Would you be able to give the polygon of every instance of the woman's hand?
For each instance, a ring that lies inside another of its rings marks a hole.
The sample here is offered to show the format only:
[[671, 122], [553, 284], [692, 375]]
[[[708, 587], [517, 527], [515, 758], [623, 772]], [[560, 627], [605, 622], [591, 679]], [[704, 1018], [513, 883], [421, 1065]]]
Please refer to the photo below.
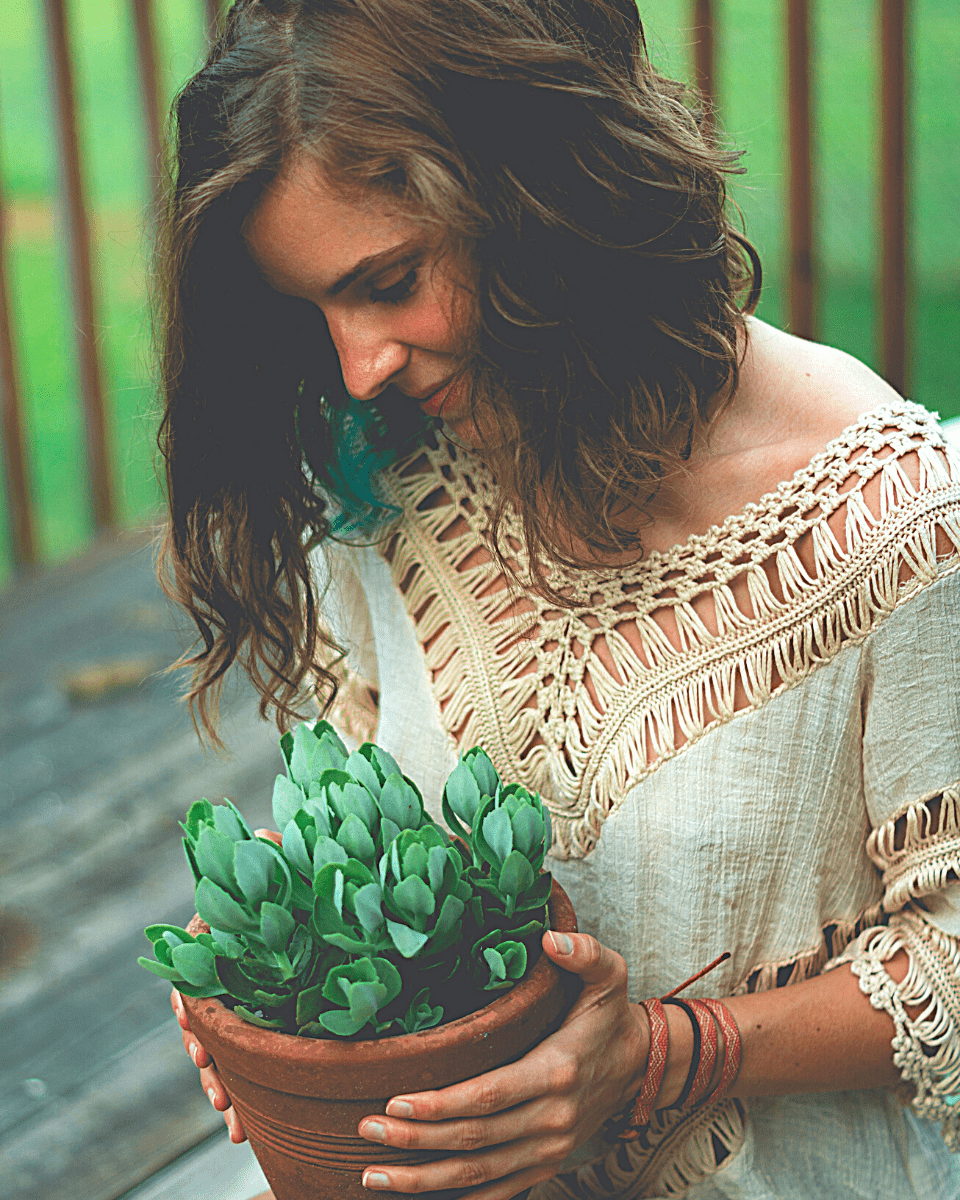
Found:
[[[179, 994], [174, 988], [171, 995], [171, 1002], [175, 1016], [183, 1032], [182, 1037], [184, 1047], [194, 1063], [200, 1070], [201, 1083], [213, 1107], [223, 1114], [232, 1142], [239, 1144], [247, 1140], [246, 1135], [224, 1087], [212, 1059], [193, 1034]], [[266, 829], [257, 829], [254, 835], [269, 839], [282, 846], [281, 833]]]
[[648, 1058], [648, 1032], [642, 1009], [627, 1002], [627, 967], [622, 957], [587, 935], [546, 934], [543, 939], [544, 950], [557, 965], [582, 977], [584, 989], [559, 1030], [513, 1064], [441, 1090], [393, 1097], [387, 1107], [387, 1116], [365, 1117], [357, 1129], [364, 1138], [399, 1148], [454, 1151], [453, 1157], [416, 1167], [371, 1167], [364, 1172], [364, 1186], [410, 1193], [471, 1186], [470, 1200], [508, 1200], [532, 1185], [552, 1177], [566, 1157], [593, 1134], [608, 1117], [624, 1108], [639, 1090]]
[[171, 996], [173, 1011], [182, 1030], [183, 1045], [193, 1062], [200, 1070], [201, 1083], [211, 1103], [216, 1110], [222, 1112], [230, 1135], [231, 1141], [238, 1144], [246, 1141], [246, 1135], [217, 1072], [212, 1059], [193, 1034], [179, 993], [173, 989]]

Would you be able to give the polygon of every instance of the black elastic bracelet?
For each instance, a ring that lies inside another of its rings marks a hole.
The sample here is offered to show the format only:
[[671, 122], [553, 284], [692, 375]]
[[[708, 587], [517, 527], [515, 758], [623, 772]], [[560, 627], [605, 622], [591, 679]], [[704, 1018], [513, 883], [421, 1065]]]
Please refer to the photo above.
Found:
[[686, 1102], [690, 1094], [701, 1061], [702, 1038], [700, 1027], [695, 1014], [690, 1005], [684, 1001], [676, 998], [669, 998], [662, 1001], [664, 1005], [670, 1004], [679, 1007], [685, 1011], [692, 1024], [694, 1037], [694, 1047], [688, 1074], [681, 1092], [677, 1100], [672, 1105], [666, 1106], [671, 1110], [680, 1109]]

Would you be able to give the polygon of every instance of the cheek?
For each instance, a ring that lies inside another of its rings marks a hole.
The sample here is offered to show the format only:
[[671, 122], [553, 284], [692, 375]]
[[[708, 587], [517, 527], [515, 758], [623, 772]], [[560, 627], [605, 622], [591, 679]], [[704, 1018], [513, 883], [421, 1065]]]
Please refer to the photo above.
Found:
[[420, 297], [403, 312], [398, 322], [403, 340], [426, 349], [449, 353], [455, 351], [459, 342], [458, 326], [454, 310], [452, 289], [435, 289], [428, 287], [423, 290]]

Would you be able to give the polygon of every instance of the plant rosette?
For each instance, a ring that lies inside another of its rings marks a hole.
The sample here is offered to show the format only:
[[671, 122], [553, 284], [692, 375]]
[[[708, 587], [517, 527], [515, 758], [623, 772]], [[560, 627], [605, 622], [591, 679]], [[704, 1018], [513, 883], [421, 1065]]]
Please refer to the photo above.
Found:
[[[368, 742], [351, 754], [327, 721], [284, 734], [279, 741], [287, 769], [274, 783], [273, 812], [283, 845], [257, 837], [232, 803], [196, 802], [183, 823], [185, 852], [195, 878], [196, 918], [188, 929], [159, 924], [146, 928], [155, 956], [138, 961], [181, 991], [192, 1017], [218, 1013], [260, 1046], [262, 1032], [299, 1035], [295, 1038], [267, 1038], [261, 1066], [292, 1045], [323, 1056], [325, 1077], [333, 1046], [354, 1054], [364, 1042], [384, 1049], [373, 1057], [397, 1061], [409, 1039], [453, 1029], [466, 1019], [474, 1030], [495, 1011], [513, 1024], [518, 995], [528, 994], [540, 1031], [513, 1058], [540, 1039], [571, 1002], [557, 970], [539, 951], [545, 928], [576, 928], [570, 904], [556, 884], [548, 923], [552, 879], [542, 868], [551, 837], [550, 817], [539, 796], [516, 784], [503, 785], [486, 753], [478, 746], [464, 755], [445, 784], [441, 808], [454, 838], [427, 814], [419, 790], [385, 750]], [[365, 1105], [403, 1090], [434, 1085], [426, 1044], [416, 1043], [415, 1070], [387, 1089], [363, 1092]], [[461, 1047], [451, 1064], [460, 1080], [497, 1065], [488, 1054], [471, 1070]], [[223, 1070], [222, 1054], [194, 1024], [194, 1031]], [[532, 1000], [549, 978], [550, 1003]], [[250, 1136], [258, 1153], [270, 1154], [269, 1141]], [[517, 1026], [521, 1043], [529, 1031], [526, 1017]], [[340, 1195], [323, 1189], [296, 1195]]]

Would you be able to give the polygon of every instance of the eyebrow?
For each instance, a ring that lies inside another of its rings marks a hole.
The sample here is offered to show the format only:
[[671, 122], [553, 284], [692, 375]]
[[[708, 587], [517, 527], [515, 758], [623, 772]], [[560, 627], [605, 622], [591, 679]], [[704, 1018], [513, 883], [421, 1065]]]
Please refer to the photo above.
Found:
[[413, 258], [422, 249], [420, 236], [416, 235], [407, 240], [387, 249], [366, 257], [357, 262], [350, 270], [338, 278], [327, 290], [330, 296], [337, 295], [371, 269], [399, 254], [406, 252], [406, 259]]

